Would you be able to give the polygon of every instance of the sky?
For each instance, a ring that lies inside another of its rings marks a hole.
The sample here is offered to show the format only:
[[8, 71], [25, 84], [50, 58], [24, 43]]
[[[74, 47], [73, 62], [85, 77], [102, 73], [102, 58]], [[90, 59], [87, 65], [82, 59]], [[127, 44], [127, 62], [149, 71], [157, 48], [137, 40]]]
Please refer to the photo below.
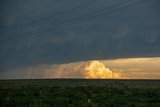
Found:
[[0, 3], [0, 79], [7, 78], [74, 78], [124, 78], [128, 79], [137, 78], [143, 78], [160, 79], [160, 69], [158, 65], [160, 54], [160, 5], [160, 0], [13, 0], [1, 0]]

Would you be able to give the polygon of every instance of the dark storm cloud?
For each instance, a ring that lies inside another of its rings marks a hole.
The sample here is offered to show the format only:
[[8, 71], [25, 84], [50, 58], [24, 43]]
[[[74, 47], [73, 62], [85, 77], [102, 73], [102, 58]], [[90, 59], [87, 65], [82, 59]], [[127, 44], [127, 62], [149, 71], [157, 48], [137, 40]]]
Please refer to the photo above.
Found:
[[[25, 12], [30, 11], [45, 5], [54, 1], [50, 0], [26, 0], [14, 0], [16, 1], [8, 0], [1, 0], [0, 6], [0, 10], [1, 14], [0, 17], [0, 34], [1, 38], [10, 38], [9, 40], [1, 39], [0, 48], [0, 65], [1, 71], [14, 68], [33, 65], [44, 64], [62, 63], [82, 60], [97, 59], [122, 58], [120, 57], [145, 57], [152, 56], [152, 57], [160, 55], [160, 27], [159, 0], [149, 0], [131, 7], [120, 10], [113, 13], [102, 16], [92, 19], [70, 25], [63, 25], [57, 29], [47, 30], [46, 26], [49, 26], [65, 22], [67, 20], [98, 10], [122, 1], [123, 0], [118, 0], [114, 1], [110, 0], [99, 0], [96, 2], [89, 5], [83, 7], [49, 19], [41, 20], [36, 23], [26, 25], [22, 27], [16, 27], [18, 26], [29, 23], [40, 18], [47, 17], [53, 15], [57, 13], [73, 7], [79, 4], [86, 2], [86, 0], [65, 0], [52, 6], [47, 7], [35, 12], [24, 14]], [[24, 35], [25, 32], [33, 33], [33, 36], [29, 35]], [[38, 28], [42, 28], [43, 32], [37, 32]], [[32, 36], [27, 38], [20, 38], [20, 36]], [[12, 30], [4, 30], [9, 28]], [[17, 37], [20, 39], [13, 39]]]

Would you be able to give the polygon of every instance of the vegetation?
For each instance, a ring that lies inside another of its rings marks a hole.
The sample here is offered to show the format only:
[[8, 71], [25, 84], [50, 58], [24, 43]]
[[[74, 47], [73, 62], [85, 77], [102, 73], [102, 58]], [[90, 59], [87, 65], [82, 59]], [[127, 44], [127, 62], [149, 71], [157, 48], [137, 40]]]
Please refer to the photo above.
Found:
[[46, 79], [47, 80], [43, 79], [39, 80], [1, 80], [0, 83], [0, 106], [3, 107], [76, 107], [125, 107], [160, 107], [160, 80], [116, 80], [94, 79]]

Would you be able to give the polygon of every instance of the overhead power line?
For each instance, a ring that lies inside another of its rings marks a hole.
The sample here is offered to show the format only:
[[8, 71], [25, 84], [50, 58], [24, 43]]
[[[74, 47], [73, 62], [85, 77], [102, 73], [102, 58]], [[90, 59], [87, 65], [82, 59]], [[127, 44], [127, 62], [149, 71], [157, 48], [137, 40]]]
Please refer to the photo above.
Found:
[[[120, 2], [114, 5], [107, 7], [103, 9], [100, 9], [96, 11], [89, 13], [85, 15], [80, 16], [75, 18], [73, 18], [61, 23], [48, 26], [45, 27], [49, 28], [54, 27], [60, 24], [72, 21], [77, 20], [77, 19], [87, 17], [93, 14], [95, 14], [99, 12], [107, 10], [113, 8], [117, 6], [119, 6], [125, 3], [127, 3], [131, 0], [125, 0], [127, 1]], [[40, 30], [42, 29], [44, 31], [45, 30], [42, 26], [41, 28], [35, 30]], [[18, 33], [20, 34], [24, 34], [29, 33], [31, 32], [27, 32], [23, 33]], [[11, 37], [9, 36], [5, 36], [5, 38], [7, 37]], [[2, 39], [1, 37], [0, 39]], [[38, 32], [39, 32], [40, 31], [38, 31]], [[17, 33], [17, 35], [18, 35], [18, 34]]]
[[57, 0], [53, 2], [52, 2], [41, 7], [30, 10], [17, 15], [10, 17], [9, 18], [9, 19], [13, 19], [18, 18], [18, 19], [26, 15], [27, 14], [31, 14], [35, 12], [40, 11], [40, 10], [48, 7], [54, 5], [63, 1], [64, 0]]
[[88, 5], [97, 1], [99, 0], [90, 0], [90, 1], [80, 4], [72, 8], [62, 11], [47, 17], [43, 17], [39, 19], [31, 21], [31, 22], [19, 25], [13, 27], [16, 27], [13, 29], [14, 28], [9, 28], [1, 30], [0, 31], [0, 32], [5, 31], [11, 31], [17, 29], [21, 27], [26, 27], [24, 26], [30, 25], [36, 23], [38, 23], [44, 20], [46, 21], [52, 18], [66, 13], [74, 10], [82, 7]]
[[[135, 2], [131, 3], [128, 5], [123, 6], [109, 11], [106, 11], [102, 13], [96, 14], [92, 16], [89, 16], [92, 14], [90, 13], [86, 15], [83, 15], [87, 18], [81, 19], [84, 17], [81, 16], [65, 22], [65, 23], [54, 25], [54, 28], [49, 28], [45, 30], [44, 31], [48, 30], [57, 29], [55, 28], [63, 27], [60, 25], [71, 25], [75, 23], [76, 23], [90, 19], [94, 18], [107, 14], [111, 13], [115, 11], [116, 11], [129, 7], [140, 3], [143, 2], [148, 1], [146, 0], [142, 0]], [[32, 33], [28, 32], [23, 33], [23, 36], [20, 36], [21, 37], [19, 38], [19, 36], [16, 35], [15, 34], [14, 39], [18, 39], [22, 38], [23, 37], [29, 37], [34, 36], [32, 34], [40, 32], [42, 32], [43, 30], [38, 29], [38, 31]], [[112, 6], [116, 6], [114, 5], [109, 7], [108, 8], [114, 7]], [[119, 3], [115, 5], [118, 6], [116, 5], [121, 4]], [[5, 39], [7, 40], [10, 38], [6, 39], [8, 38]], [[26, 36], [27, 33], [28, 36]]]

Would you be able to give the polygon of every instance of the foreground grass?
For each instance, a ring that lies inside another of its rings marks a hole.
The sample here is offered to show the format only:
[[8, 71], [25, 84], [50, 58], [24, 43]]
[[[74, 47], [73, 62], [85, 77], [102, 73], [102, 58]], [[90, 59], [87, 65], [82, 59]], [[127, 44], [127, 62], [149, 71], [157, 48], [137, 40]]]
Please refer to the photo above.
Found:
[[41, 79], [43, 80], [1, 80], [0, 83], [0, 106], [3, 107], [76, 107], [125, 107], [160, 107], [160, 80], [99, 80], [93, 79], [95, 80], [89, 79], [51, 79], [45, 80]]

